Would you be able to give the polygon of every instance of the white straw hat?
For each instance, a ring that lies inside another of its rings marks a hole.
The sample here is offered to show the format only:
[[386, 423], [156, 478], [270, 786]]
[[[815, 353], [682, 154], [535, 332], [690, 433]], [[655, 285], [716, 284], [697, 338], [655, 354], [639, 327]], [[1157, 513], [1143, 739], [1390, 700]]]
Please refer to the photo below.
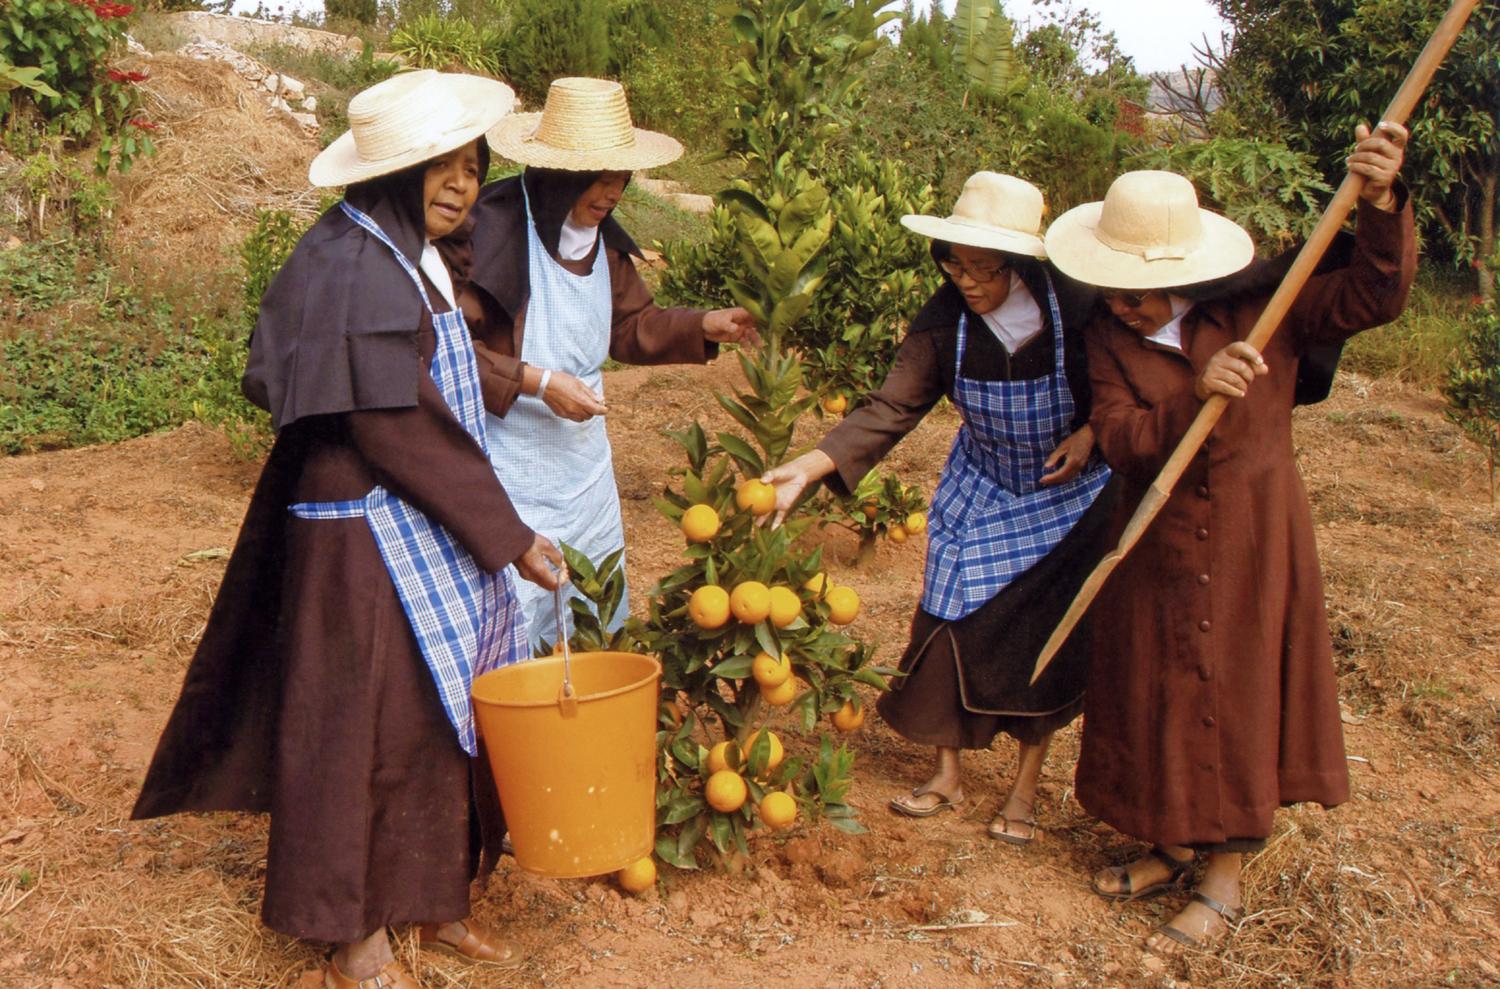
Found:
[[634, 127], [623, 87], [616, 81], [572, 76], [552, 81], [542, 113], [516, 114], [502, 121], [487, 134], [491, 148], [498, 154], [524, 165], [571, 171], [632, 171], [666, 164], [682, 156], [683, 145], [667, 135]]
[[1044, 209], [1043, 195], [1037, 187], [1019, 178], [989, 171], [979, 171], [967, 179], [949, 218], [911, 213], [902, 217], [901, 224], [922, 236], [957, 244], [1046, 258], [1046, 251], [1040, 235], [1041, 220]]
[[1177, 287], [1220, 278], [1240, 270], [1254, 258], [1254, 246], [1248, 233], [1228, 218], [1199, 207], [1195, 190], [1187, 178], [1166, 171], [1132, 171], [1115, 178], [1103, 201], [1081, 205], [1060, 216], [1046, 232], [1046, 249], [1054, 265], [1074, 279], [1103, 288], [1145, 290]]
[[421, 70], [396, 75], [357, 94], [347, 106], [351, 128], [315, 157], [309, 168], [309, 179], [314, 186], [343, 186], [395, 172], [461, 147], [482, 135], [513, 108], [516, 96], [509, 86], [496, 80], [470, 75]]

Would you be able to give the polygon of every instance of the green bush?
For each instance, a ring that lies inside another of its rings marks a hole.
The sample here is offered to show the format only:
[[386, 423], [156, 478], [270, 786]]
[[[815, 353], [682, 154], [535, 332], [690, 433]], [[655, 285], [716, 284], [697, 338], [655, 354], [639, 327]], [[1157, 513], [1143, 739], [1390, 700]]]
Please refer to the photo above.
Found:
[[497, 77], [501, 70], [500, 50], [502, 41], [500, 32], [494, 26], [480, 25], [465, 19], [433, 13], [421, 15], [402, 24], [390, 36], [391, 49], [419, 68], [473, 72]]
[[339, 20], [356, 22], [363, 25], [370, 25], [374, 23], [378, 14], [376, 0], [325, 0], [325, 16], [330, 21]]
[[1468, 333], [1461, 358], [1450, 370], [1442, 391], [1449, 404], [1448, 415], [1487, 451], [1490, 501], [1495, 501], [1495, 477], [1497, 456], [1500, 456], [1500, 309], [1490, 304], [1476, 307], [1467, 321]]
[[240, 250], [241, 263], [244, 276], [244, 309], [247, 326], [253, 326], [257, 317], [261, 301], [272, 280], [284, 264], [308, 225], [297, 221], [290, 213], [277, 210], [258, 210], [255, 227], [242, 243]]
[[[723, 145], [725, 123], [733, 112], [734, 95], [732, 81], [723, 67], [734, 63], [737, 49], [726, 18], [713, 5], [691, 0], [636, 0], [628, 9], [648, 6], [651, 12], [645, 26], [630, 26], [612, 39], [612, 54], [620, 79], [627, 89], [636, 125], [667, 132], [692, 149], [717, 150]], [[650, 44], [656, 24], [660, 24], [665, 41]]]
[[148, 75], [109, 68], [110, 53], [124, 42], [122, 19], [133, 11], [131, 7], [102, 0], [7, 0], [0, 22], [0, 65], [40, 69], [34, 80], [47, 86], [46, 92], [31, 86], [21, 89], [0, 88], [0, 117], [15, 116], [17, 109], [33, 108], [45, 132], [79, 144], [97, 141], [96, 169], [102, 173], [114, 165], [121, 173], [128, 171], [135, 156], [155, 151], [148, 132], [153, 127], [139, 117], [139, 95], [134, 85]]
[[1461, 290], [1460, 276], [1450, 272], [1435, 273], [1426, 269], [1420, 272], [1405, 311], [1392, 323], [1360, 333], [1346, 345], [1340, 367], [1371, 377], [1391, 377], [1425, 388], [1438, 388], [1443, 384], [1462, 351], [1468, 330], [1468, 314], [1472, 306], [1469, 293]]
[[505, 38], [503, 61], [506, 80], [527, 100], [538, 103], [544, 100], [551, 80], [564, 76], [605, 77], [612, 67], [609, 8], [608, 0], [515, 0], [511, 13], [511, 27]]

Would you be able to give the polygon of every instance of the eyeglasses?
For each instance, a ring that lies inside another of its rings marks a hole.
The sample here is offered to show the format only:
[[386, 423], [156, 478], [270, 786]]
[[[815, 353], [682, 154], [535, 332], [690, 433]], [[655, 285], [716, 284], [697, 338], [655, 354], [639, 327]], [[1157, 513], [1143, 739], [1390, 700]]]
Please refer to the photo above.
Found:
[[950, 278], [957, 279], [961, 274], [966, 275], [973, 281], [981, 284], [988, 283], [1010, 270], [1009, 266], [1003, 264], [995, 265], [977, 266], [969, 265], [955, 259], [949, 258], [940, 262], [940, 267]]
[[1101, 294], [1101, 298], [1108, 304], [1117, 302], [1128, 308], [1138, 308], [1144, 301], [1147, 293], [1137, 293], [1117, 291], [1106, 291]]

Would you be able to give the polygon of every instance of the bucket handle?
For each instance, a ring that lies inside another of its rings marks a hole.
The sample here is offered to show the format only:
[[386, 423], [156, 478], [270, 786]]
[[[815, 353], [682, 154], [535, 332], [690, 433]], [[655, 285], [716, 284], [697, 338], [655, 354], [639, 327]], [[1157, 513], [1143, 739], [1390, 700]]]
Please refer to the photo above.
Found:
[[561, 716], [565, 718], [574, 718], [577, 713], [577, 697], [571, 681], [571, 652], [566, 633], [563, 615], [564, 599], [562, 589], [566, 579], [566, 569], [559, 568], [557, 572], [559, 579], [554, 591], [554, 599], [557, 635], [563, 658], [563, 679], [558, 698], [558, 705]]

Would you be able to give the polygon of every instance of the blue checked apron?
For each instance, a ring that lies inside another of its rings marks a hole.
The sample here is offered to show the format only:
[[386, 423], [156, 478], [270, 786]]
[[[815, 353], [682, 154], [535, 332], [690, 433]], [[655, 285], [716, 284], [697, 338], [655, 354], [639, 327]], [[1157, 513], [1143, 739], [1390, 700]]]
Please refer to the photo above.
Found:
[[[521, 394], [504, 417], [485, 416], [490, 458], [521, 518], [536, 531], [575, 548], [595, 563], [624, 546], [624, 532], [604, 416], [577, 423], [557, 416], [540, 398]], [[560, 266], [541, 245], [526, 197], [529, 293], [520, 358], [530, 365], [572, 374], [603, 395], [602, 365], [609, 355], [613, 298], [603, 239], [599, 238], [589, 275], [577, 275]], [[550, 640], [556, 636], [554, 595], [534, 584], [519, 583], [520, 606], [531, 629]], [[610, 629], [619, 628], [628, 612], [628, 601], [623, 600]], [[564, 590], [576, 597], [570, 584]]]
[[[525, 657], [526, 629], [518, 610], [514, 582], [509, 573], [487, 574], [449, 532], [402, 499], [377, 484], [362, 500], [295, 504], [288, 510], [305, 519], [366, 518], [433, 679], [441, 702], [464, 750], [474, 756], [477, 750], [469, 691], [473, 677]], [[435, 314], [417, 268], [400, 252], [370, 217], [343, 201], [342, 208], [353, 221], [388, 246], [413, 280], [432, 318], [437, 342], [429, 373], [457, 419], [483, 450], [485, 438], [478, 374], [467, 327], [460, 309]]]
[[1062, 319], [1049, 276], [1047, 290], [1054, 340], [1054, 369], [1052, 375], [1025, 381], [986, 381], [966, 379], [962, 373], [967, 337], [967, 315], [959, 317], [953, 402], [964, 419], [942, 473], [932, 505], [921, 608], [941, 619], [954, 620], [971, 614], [1059, 544], [1105, 486], [1111, 473], [1101, 459], [1095, 456], [1080, 474], [1062, 485], [1040, 486], [1037, 480], [1048, 471], [1043, 462], [1070, 432], [1075, 406], [1065, 371]]

